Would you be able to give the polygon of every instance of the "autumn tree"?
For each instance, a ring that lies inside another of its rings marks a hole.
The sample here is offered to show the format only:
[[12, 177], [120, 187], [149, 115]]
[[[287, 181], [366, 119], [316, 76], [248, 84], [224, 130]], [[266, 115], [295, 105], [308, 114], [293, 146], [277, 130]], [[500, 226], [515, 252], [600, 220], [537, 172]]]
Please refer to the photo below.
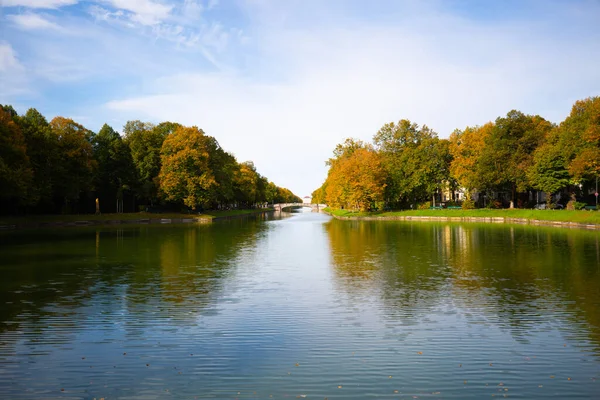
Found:
[[347, 140], [344, 145], [337, 147], [334, 153], [335, 158], [330, 161], [331, 166], [326, 183], [326, 198], [327, 204], [337, 207], [344, 207], [366, 211], [375, 207], [375, 203], [382, 202], [385, 188], [385, 173], [380, 156], [371, 145], [365, 144], [359, 141]]
[[560, 125], [557, 133], [558, 137], [556, 145], [566, 161], [569, 172], [575, 181], [580, 182], [587, 179], [591, 179], [600, 176], [600, 96], [577, 101], [573, 106], [570, 115]]
[[211, 200], [211, 191], [217, 184], [213, 172], [210, 168], [210, 151], [209, 146], [210, 140], [203, 131], [194, 126], [192, 127], [179, 127], [164, 140], [161, 151], [161, 166], [159, 174], [160, 189], [167, 200], [181, 202], [192, 209], [196, 209], [199, 205], [203, 205]]
[[478, 189], [483, 189], [485, 185], [479, 170], [480, 160], [482, 154], [485, 146], [486, 140], [491, 134], [494, 128], [494, 124], [490, 122], [482, 126], [468, 127], [463, 130], [456, 130], [450, 135], [449, 142], [449, 149], [452, 156], [452, 161], [450, 165], [450, 174], [452, 178], [456, 180], [458, 184], [465, 189], [465, 196], [470, 201], [473, 190]]

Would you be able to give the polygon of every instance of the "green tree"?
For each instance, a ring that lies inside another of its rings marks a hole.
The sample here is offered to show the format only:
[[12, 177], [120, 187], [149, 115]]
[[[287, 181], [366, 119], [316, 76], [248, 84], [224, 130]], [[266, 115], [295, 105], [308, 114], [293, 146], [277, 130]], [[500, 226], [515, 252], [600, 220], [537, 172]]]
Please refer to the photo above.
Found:
[[93, 156], [93, 148], [89, 140], [93, 140], [94, 133], [71, 119], [57, 116], [50, 123], [52, 133], [55, 137], [59, 158], [58, 164], [54, 167], [55, 177], [54, 181], [55, 195], [64, 201], [63, 212], [71, 212], [73, 203], [77, 202], [82, 194], [90, 191], [93, 187], [93, 178], [96, 166]]
[[152, 205], [158, 198], [158, 187], [159, 189], [158, 177], [161, 167], [161, 148], [166, 137], [171, 133], [175, 124], [169, 123], [165, 123], [155, 127], [154, 125], [136, 120], [126, 122], [123, 129], [124, 137], [124, 141], [129, 147], [138, 181], [135, 188], [139, 198], [144, 203]]
[[436, 133], [426, 126], [421, 127], [407, 120], [400, 120], [397, 124], [391, 123], [384, 125], [374, 137], [374, 142], [382, 156], [384, 165], [387, 173], [386, 202], [395, 205], [410, 202], [418, 202], [430, 199], [441, 188], [442, 184], [450, 179], [449, 172], [451, 157], [448, 140], [439, 140]]
[[[96, 176], [96, 188], [102, 210], [119, 211], [123, 211], [123, 197], [124, 191], [129, 191], [135, 183], [135, 169], [129, 148], [123, 141], [120, 135], [111, 127], [105, 123], [94, 139], [94, 156], [98, 166]], [[114, 208], [115, 203], [119, 205]]]
[[492, 132], [486, 139], [485, 145], [479, 161], [479, 170], [482, 189], [495, 190], [499, 191], [506, 190], [511, 192], [510, 208], [513, 208], [517, 197], [517, 193], [524, 192], [532, 186], [528, 176], [528, 172], [534, 163], [533, 156], [535, 151], [546, 139], [553, 127], [551, 123], [539, 116], [526, 115], [513, 109], [504, 117], [497, 118]]
[[15, 211], [18, 206], [30, 203], [31, 199], [30, 194], [32, 186], [33, 174], [27, 154], [26, 149], [26, 142], [20, 128], [14, 120], [15, 114], [10, 106], [6, 107], [0, 105], [0, 189], [0, 199], [7, 201], [11, 207], [11, 211]]
[[571, 185], [571, 178], [567, 169], [563, 156], [556, 145], [556, 143], [548, 142], [538, 148], [534, 154], [534, 162], [528, 173], [528, 177], [533, 187], [538, 190], [545, 192], [548, 205], [551, 206], [552, 194]]
[[58, 149], [58, 137], [52, 133], [50, 125], [44, 116], [34, 108], [30, 108], [23, 116], [17, 118], [17, 121], [21, 128], [26, 142], [27, 151], [33, 171], [32, 198], [37, 205], [38, 211], [45, 211], [52, 210], [54, 193], [57, 179], [62, 179], [55, 174], [59, 168], [60, 162], [60, 153]]

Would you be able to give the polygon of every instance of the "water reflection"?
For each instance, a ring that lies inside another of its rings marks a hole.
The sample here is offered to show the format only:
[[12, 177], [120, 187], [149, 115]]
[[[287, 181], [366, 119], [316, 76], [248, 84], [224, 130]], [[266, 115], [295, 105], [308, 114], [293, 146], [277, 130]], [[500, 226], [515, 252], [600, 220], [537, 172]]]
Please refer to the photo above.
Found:
[[0, 235], [0, 398], [249, 398], [336, 398], [340, 399], [438, 397], [458, 399], [509, 395], [524, 398], [589, 398], [598, 391], [600, 372], [598, 315], [600, 260], [598, 233], [516, 226], [343, 222], [310, 211], [300, 210], [275, 217], [235, 220], [200, 226], [139, 226], [10, 233]]
[[588, 332], [590, 340], [600, 349], [600, 237], [597, 232], [567, 230], [524, 226], [466, 225], [450, 224], [390, 222], [353, 222], [332, 220], [326, 226], [332, 251], [332, 262], [338, 283], [349, 292], [377, 290], [385, 304], [384, 309], [387, 315], [401, 314], [405, 318], [425, 319], [438, 309], [448, 308], [448, 300], [463, 310], [468, 310], [468, 318], [485, 320], [510, 331], [515, 339], [527, 342], [531, 332], [545, 329], [560, 328], [575, 336], [580, 332]]

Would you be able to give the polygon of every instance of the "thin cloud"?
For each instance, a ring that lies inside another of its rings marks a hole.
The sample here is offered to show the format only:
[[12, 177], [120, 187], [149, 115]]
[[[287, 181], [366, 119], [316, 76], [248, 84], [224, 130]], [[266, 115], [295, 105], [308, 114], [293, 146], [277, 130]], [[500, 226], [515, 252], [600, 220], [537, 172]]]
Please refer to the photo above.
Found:
[[0, 6], [5, 7], [18, 7], [37, 8], [54, 9], [75, 4], [78, 3], [78, 0], [3, 0], [0, 2]]
[[57, 24], [46, 19], [42, 16], [38, 14], [30, 13], [24, 14], [16, 14], [8, 15], [7, 18], [13, 22], [19, 29], [30, 30], [46, 30], [63, 31], [63, 28]]
[[130, 20], [145, 26], [150, 26], [158, 24], [169, 17], [171, 11], [174, 7], [173, 6], [150, 0], [138, 0], [134, 1], [128, 0], [104, 0], [116, 9], [128, 11]]

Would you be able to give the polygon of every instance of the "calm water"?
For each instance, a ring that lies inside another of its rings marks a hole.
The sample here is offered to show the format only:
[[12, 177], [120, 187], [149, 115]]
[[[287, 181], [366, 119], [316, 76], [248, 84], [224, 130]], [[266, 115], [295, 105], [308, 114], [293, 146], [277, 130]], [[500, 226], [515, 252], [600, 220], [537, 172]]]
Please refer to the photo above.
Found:
[[0, 399], [98, 398], [113, 399], [184, 399], [207, 398], [241, 399], [298, 398], [328, 399], [401, 398], [496, 398], [549, 399], [600, 398], [600, 233], [524, 226], [387, 222], [341, 222], [319, 214], [304, 212], [281, 218], [243, 219], [206, 225], [108, 227], [8, 232], [0, 234]]

